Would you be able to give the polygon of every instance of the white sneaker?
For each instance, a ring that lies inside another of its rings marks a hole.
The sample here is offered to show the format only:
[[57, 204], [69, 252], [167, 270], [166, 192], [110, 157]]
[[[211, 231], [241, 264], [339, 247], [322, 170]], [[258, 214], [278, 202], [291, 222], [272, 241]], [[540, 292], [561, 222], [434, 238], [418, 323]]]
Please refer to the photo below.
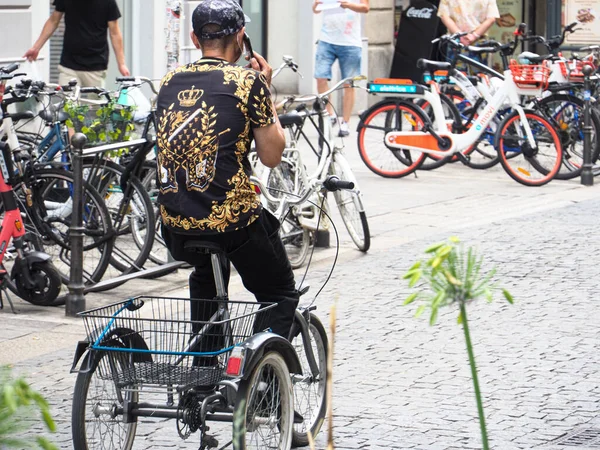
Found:
[[348, 125], [344, 120], [340, 121], [340, 127], [338, 135], [340, 137], [345, 137], [349, 135], [350, 134]]

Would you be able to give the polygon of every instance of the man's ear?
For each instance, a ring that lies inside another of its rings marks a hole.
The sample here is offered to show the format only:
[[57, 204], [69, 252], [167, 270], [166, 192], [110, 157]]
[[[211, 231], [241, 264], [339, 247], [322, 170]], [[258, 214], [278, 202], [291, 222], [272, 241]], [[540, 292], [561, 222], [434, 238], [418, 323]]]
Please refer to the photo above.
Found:
[[239, 46], [243, 49], [244, 47], [244, 36], [246, 28], [245, 29], [245, 25], [237, 34], [236, 37], [236, 41], [237, 41]]
[[194, 45], [197, 49], [200, 49], [200, 44], [198, 39], [194, 32], [192, 31], [190, 34], [191, 39]]

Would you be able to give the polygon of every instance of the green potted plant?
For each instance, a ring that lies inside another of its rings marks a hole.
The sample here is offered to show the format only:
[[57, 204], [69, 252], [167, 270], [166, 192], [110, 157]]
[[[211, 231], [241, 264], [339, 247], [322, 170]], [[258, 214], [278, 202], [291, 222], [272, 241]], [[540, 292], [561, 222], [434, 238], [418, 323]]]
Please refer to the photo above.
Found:
[[[489, 446], [485, 419], [474, 354], [469, 329], [466, 305], [479, 298], [484, 298], [491, 302], [493, 293], [497, 288], [492, 279], [495, 273], [495, 269], [487, 273], [482, 272], [483, 258], [478, 256], [473, 248], [464, 249], [458, 238], [452, 237], [447, 241], [430, 246], [425, 252], [429, 258], [416, 262], [402, 278], [409, 280], [409, 287], [414, 288], [419, 281], [423, 281], [416, 292], [412, 293], [405, 301], [404, 306], [419, 300], [423, 303], [418, 307], [415, 315], [420, 317], [428, 308], [430, 312], [429, 323], [435, 325], [440, 307], [454, 305], [459, 308], [458, 322], [463, 328], [476, 398], [482, 438], [483, 449], [488, 450]], [[503, 296], [509, 303], [513, 304], [513, 296], [505, 289], [501, 289]]]
[[59, 450], [49, 440], [41, 436], [33, 436], [28, 430], [28, 426], [25, 420], [31, 420], [38, 409], [47, 429], [51, 432], [56, 432], [56, 426], [51, 416], [48, 403], [39, 393], [33, 390], [23, 378], [13, 378], [9, 367], [0, 367], [0, 449], [28, 449], [39, 448], [45, 450]]

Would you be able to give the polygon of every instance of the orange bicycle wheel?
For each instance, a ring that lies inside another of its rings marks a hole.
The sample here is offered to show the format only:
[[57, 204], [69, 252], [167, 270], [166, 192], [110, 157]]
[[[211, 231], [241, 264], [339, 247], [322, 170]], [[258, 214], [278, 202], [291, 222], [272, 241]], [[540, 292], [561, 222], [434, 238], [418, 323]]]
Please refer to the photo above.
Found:
[[523, 185], [532, 186], [541, 186], [551, 181], [559, 171], [562, 163], [563, 151], [561, 141], [554, 127], [543, 117], [533, 112], [526, 112], [525, 117], [535, 139], [536, 146], [532, 147], [529, 142], [519, 113], [515, 112], [508, 116], [500, 127], [496, 139], [496, 147], [500, 155], [501, 164], [510, 177]]
[[425, 153], [414, 150], [391, 148], [385, 138], [387, 133], [393, 131], [417, 131], [422, 130], [427, 120], [423, 112], [413, 104], [401, 101], [385, 100], [375, 105], [361, 115], [361, 121], [358, 127], [358, 147], [361, 158], [368, 168], [379, 176], [390, 178], [400, 178], [412, 173], [421, 166], [426, 157]]

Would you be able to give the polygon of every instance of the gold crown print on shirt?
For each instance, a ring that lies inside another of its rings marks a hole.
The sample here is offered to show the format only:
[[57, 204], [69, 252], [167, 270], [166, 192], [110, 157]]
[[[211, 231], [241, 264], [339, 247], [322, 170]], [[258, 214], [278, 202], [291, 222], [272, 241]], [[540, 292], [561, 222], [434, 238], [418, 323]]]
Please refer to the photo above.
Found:
[[185, 107], [191, 107], [195, 106], [198, 101], [203, 95], [204, 91], [200, 89], [193, 89], [196, 87], [192, 85], [191, 89], [182, 91], [178, 94], [178, 98], [180, 106]]

